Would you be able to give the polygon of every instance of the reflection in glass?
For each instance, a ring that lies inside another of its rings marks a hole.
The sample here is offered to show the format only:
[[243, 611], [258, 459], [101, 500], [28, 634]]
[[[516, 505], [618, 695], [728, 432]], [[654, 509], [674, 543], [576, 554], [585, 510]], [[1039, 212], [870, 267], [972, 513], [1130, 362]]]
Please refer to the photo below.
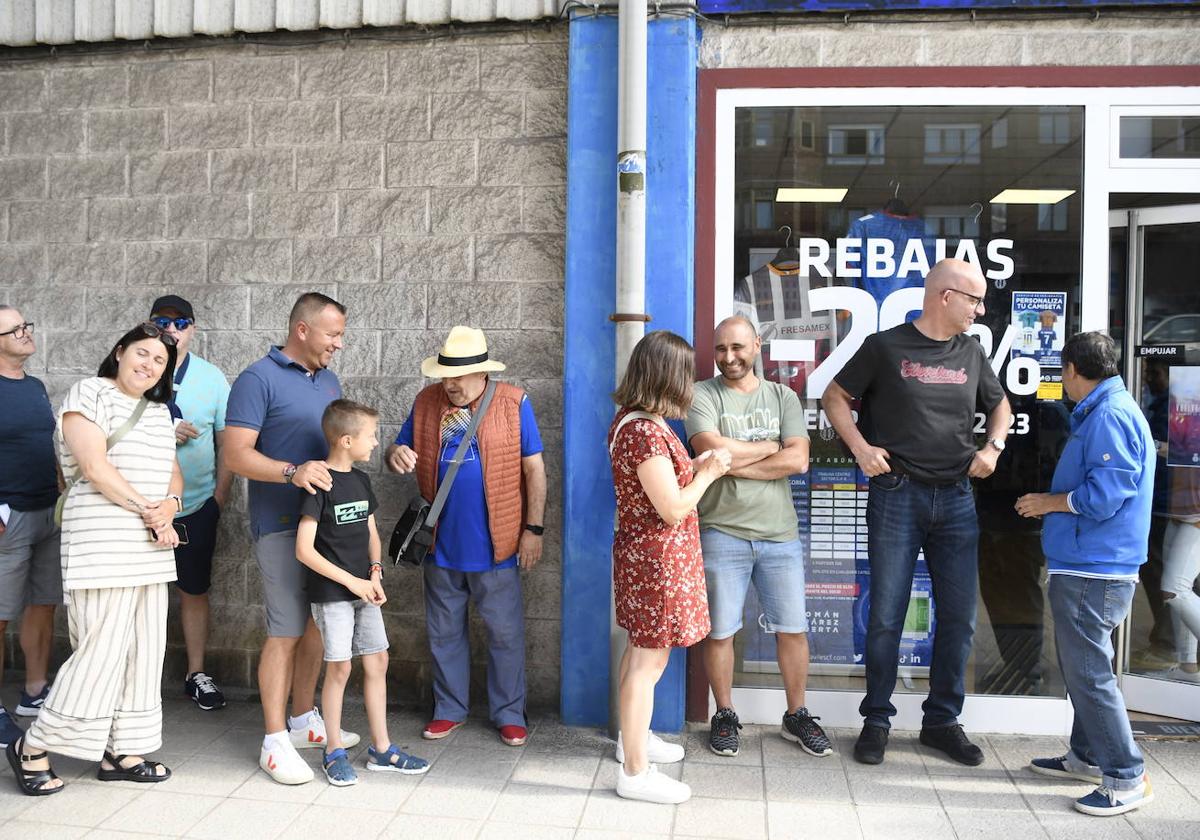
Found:
[[1124, 116], [1120, 118], [1120, 157], [1135, 159], [1200, 159], [1200, 115], [1188, 116], [1162, 116], [1140, 117]]
[[1144, 598], [1135, 599], [1131, 630], [1133, 649], [1129, 665], [1133, 674], [1200, 684], [1197, 662], [1197, 639], [1200, 635], [1200, 403], [1200, 287], [1196, 284], [1195, 267], [1200, 261], [1200, 223], [1180, 223], [1142, 228], [1142, 345], [1180, 345], [1184, 356], [1173, 360], [1146, 358], [1141, 361], [1141, 400], [1158, 452], [1148, 560], [1139, 573]]
[[[938, 259], [954, 255], [977, 262], [988, 275], [986, 313], [977, 320], [980, 341], [1005, 383], [1024, 325], [1013, 308], [1013, 292], [1058, 292], [1067, 298], [1056, 320], [1064, 336], [1078, 331], [1081, 239], [1082, 109], [1077, 107], [739, 107], [735, 119], [733, 311], [750, 317], [765, 339], [759, 374], [795, 389], [807, 412], [813, 447], [810, 472], [791, 481], [805, 547], [812, 688], [862, 689], [862, 640], [870, 582], [866, 552], [865, 481], [820, 412], [819, 394], [843, 361], [838, 349], [916, 315], [925, 272]], [[1039, 523], [1016, 516], [1012, 504], [1023, 493], [1046, 488], [1069, 429], [1058, 367], [1044, 355], [1038, 376], [1017, 378], [1009, 395], [1015, 415], [1007, 449], [994, 476], [975, 485], [981, 529], [978, 627], [967, 677], [970, 692], [1062, 696], [1047, 605]], [[900, 663], [901, 690], [926, 692], [932, 632], [937, 620], [936, 594], [918, 564]], [[760, 629], [758, 604], [751, 589], [737, 642], [737, 685], [781, 685], [772, 637]], [[1053, 204], [993, 204], [991, 199], [1010, 189], [1067, 191], [1069, 196]], [[839, 203], [775, 201], [780, 189], [849, 188]], [[867, 293], [851, 305], [839, 290], [849, 286]], [[838, 298], [832, 310], [813, 304], [822, 294]], [[810, 354], [795, 353], [796, 342], [809, 342]], [[786, 253], [783, 224], [794, 232]]]

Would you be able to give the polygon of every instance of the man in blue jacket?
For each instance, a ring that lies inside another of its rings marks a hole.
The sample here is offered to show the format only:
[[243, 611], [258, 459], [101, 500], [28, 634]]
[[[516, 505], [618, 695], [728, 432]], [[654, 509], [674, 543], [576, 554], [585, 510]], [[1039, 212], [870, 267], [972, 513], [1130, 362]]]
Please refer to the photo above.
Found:
[[1071, 433], [1057, 465], [1049, 493], [1026, 494], [1016, 501], [1016, 510], [1023, 516], [1045, 516], [1042, 543], [1049, 575], [1049, 591], [1059, 663], [1075, 713], [1069, 752], [1062, 757], [1033, 759], [1031, 769], [1041, 775], [1090, 781], [1099, 787], [1074, 803], [1076, 810], [1089, 815], [1112, 816], [1130, 811], [1154, 799], [1140, 750], [1135, 743], [1112, 663], [1111, 633], [1129, 614], [1140, 567], [1147, 559], [1156, 453], [1149, 426], [1118, 374], [1116, 344], [1100, 332], [1073, 335], [1062, 351], [1063, 381], [1068, 397], [1077, 403], [1071, 417]]

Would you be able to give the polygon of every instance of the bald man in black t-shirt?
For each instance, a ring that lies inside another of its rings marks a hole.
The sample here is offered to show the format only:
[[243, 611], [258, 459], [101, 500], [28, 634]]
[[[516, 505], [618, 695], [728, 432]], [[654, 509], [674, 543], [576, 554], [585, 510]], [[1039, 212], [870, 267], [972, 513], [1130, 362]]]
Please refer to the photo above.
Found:
[[[824, 392], [823, 405], [828, 418], [870, 480], [867, 516], [871, 579], [865, 663], [868, 690], [860, 708], [865, 723], [854, 750], [857, 761], [870, 764], [882, 763], [895, 706], [890, 702], [897, 676], [899, 647], [918, 553], [923, 549], [933, 584], [936, 621], [929, 694], [924, 703], [920, 743], [941, 750], [958, 762], [974, 766], [984, 761], [982, 751], [969, 741], [958, 722], [964, 699], [964, 671], [971, 650], [976, 606], [978, 527], [970, 479], [990, 476], [1004, 447], [1011, 415], [1007, 399], [979, 344], [965, 333], [983, 311], [987, 285], [977, 266], [948, 258], [937, 263], [926, 277], [922, 315], [915, 321], [869, 336]], [[977, 449], [972, 428], [977, 406], [987, 413], [987, 443]], [[857, 427], [850, 408], [852, 398], [862, 401]]]

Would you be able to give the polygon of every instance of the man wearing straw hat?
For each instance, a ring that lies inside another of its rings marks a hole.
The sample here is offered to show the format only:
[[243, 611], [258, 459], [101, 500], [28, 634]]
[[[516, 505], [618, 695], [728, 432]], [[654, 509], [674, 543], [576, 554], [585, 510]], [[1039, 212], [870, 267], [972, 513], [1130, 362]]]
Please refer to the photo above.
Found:
[[[504, 743], [517, 747], [527, 742], [524, 623], [519, 569], [532, 569], [541, 557], [546, 485], [542, 446], [533, 409], [522, 388], [498, 381], [474, 437], [470, 440], [438, 521], [434, 549], [423, 570], [427, 628], [434, 668], [434, 712], [422, 735], [427, 739], [441, 739], [463, 724], [467, 716], [471, 665], [468, 631], [468, 602], [473, 602], [488, 631], [488, 712]], [[483, 331], [455, 325], [438, 354], [422, 361], [422, 375], [442, 380], [423, 388], [387, 456], [388, 467], [397, 473], [415, 472], [422, 497], [432, 500], [461, 444], [474, 412], [480, 410], [491, 372], [505, 371], [505, 365], [490, 358]]]

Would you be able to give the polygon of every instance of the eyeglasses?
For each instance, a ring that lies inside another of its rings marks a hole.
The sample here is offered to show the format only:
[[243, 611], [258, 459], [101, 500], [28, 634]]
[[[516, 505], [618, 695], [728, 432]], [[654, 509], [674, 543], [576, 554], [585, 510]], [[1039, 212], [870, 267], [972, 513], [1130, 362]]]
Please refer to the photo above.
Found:
[[34, 322], [24, 322], [7, 331], [0, 333], [0, 338], [11, 335], [17, 338], [21, 338], [32, 335], [34, 331]]
[[183, 317], [172, 318], [164, 316], [160, 316], [151, 318], [150, 322], [165, 331], [172, 323], [177, 331], [182, 332], [194, 323], [194, 319]]
[[166, 333], [165, 329], [154, 323], [147, 322], [140, 325], [140, 329], [147, 337], [158, 338], [167, 346], [175, 346], [177, 342], [174, 337]]
[[949, 288], [945, 291], [956, 292], [964, 296], [971, 300], [973, 304], [973, 308], [978, 308], [983, 306], [985, 298], [982, 296], [977, 296], [955, 288]]

